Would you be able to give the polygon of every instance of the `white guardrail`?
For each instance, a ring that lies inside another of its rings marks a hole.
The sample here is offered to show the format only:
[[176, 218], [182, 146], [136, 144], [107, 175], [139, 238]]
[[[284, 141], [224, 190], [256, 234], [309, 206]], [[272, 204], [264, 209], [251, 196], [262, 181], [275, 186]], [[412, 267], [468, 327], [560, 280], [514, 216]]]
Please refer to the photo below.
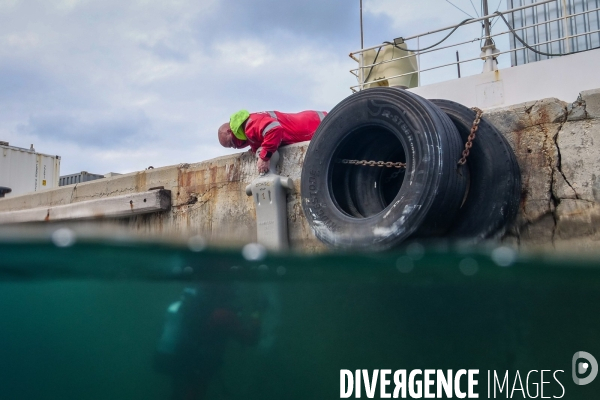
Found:
[[[417, 87], [424, 83], [423, 75], [427, 73], [433, 74], [426, 81], [430, 83], [461, 77], [461, 66], [464, 76], [481, 72], [481, 61], [483, 60], [483, 72], [498, 70], [498, 60], [504, 55], [510, 54], [510, 65], [508, 56], [503, 57], [502, 66], [511, 66], [598, 48], [600, 44], [600, 0], [546, 0], [523, 5], [504, 11], [497, 11], [481, 17], [467, 19], [458, 24], [408, 37], [397, 39], [350, 53], [350, 57], [358, 63], [358, 67], [349, 71], [358, 79], [358, 84], [351, 87], [352, 92], [375, 86], [392, 86]], [[502, 36], [505, 44], [510, 43], [510, 49], [502, 51], [496, 48], [496, 40]], [[501, 32], [491, 34], [491, 30], [498, 22], [504, 26]], [[508, 0], [509, 5], [525, 3], [529, 0]], [[481, 29], [473, 39], [464, 40], [467, 35]], [[446, 68], [443, 75], [432, 73]], [[450, 42], [459, 35], [463, 40]], [[452, 72], [448, 73], [447, 68], [452, 68]], [[479, 26], [472, 24], [483, 23]]]

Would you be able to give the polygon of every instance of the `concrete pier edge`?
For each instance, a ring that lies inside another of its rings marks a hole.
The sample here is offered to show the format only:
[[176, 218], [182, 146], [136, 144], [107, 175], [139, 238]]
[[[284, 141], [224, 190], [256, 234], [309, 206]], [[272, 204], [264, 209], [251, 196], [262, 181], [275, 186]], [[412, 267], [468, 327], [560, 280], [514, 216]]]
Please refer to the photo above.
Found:
[[[578, 98], [569, 103], [553, 98], [545, 99], [484, 111], [484, 117], [493, 124], [505, 135], [515, 152], [521, 169], [523, 183], [520, 210], [516, 221], [498, 241], [525, 249], [569, 251], [594, 250], [600, 243], [600, 94], [600, 89], [581, 92]], [[201, 234], [209, 243], [237, 246], [256, 241], [256, 226], [254, 204], [245, 192], [245, 187], [257, 176], [255, 156], [248, 151], [191, 164], [186, 163], [141, 171], [30, 194], [0, 199], [0, 212], [23, 210], [68, 204], [146, 191], [159, 186], [171, 191], [171, 207], [168, 211], [130, 217], [110, 222], [97, 220], [97, 224], [114, 223], [134, 233], [155, 237], [184, 238]], [[281, 147], [280, 174], [294, 180], [295, 191], [287, 197], [288, 226], [290, 243], [293, 250], [311, 252], [325, 250], [324, 246], [314, 236], [304, 217], [300, 201], [300, 179], [302, 165], [308, 142]]]

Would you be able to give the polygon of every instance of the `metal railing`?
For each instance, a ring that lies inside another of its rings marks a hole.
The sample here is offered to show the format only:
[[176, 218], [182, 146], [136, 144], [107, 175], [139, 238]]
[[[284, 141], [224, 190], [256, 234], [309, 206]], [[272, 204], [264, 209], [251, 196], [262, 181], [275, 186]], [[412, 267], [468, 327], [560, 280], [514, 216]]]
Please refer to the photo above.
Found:
[[[349, 71], [358, 79], [358, 84], [351, 87], [352, 92], [373, 86], [386, 86], [391, 80], [416, 75], [417, 79], [411, 82], [423, 83], [423, 74], [455, 67], [457, 75], [461, 78], [461, 66], [463, 75], [471, 75], [481, 72], [482, 65], [474, 61], [484, 61], [483, 70], [492, 71], [498, 69], [498, 60], [500, 56], [510, 54], [511, 65], [515, 65], [592, 49], [600, 47], [600, 0], [544, 0], [533, 3], [521, 5], [505, 11], [500, 11], [477, 18], [466, 20], [458, 24], [404, 38], [398, 38], [391, 42], [387, 42], [350, 53], [350, 57], [360, 65]], [[416, 69], [383, 77], [372, 74], [390, 63], [403, 61], [416, 60]], [[486, 36], [482, 31], [476, 32], [472, 39], [464, 40], [465, 35], [473, 34], [479, 27], [472, 24], [482, 21], [490, 21], [489, 26], [495, 26], [497, 22], [505, 23], [506, 29]], [[502, 36], [510, 45], [510, 49], [501, 51], [495, 47], [495, 40]], [[451, 79], [447, 71], [429, 78], [430, 83]], [[386, 49], [397, 49], [401, 55], [378, 60], [378, 55], [390, 53]], [[463, 39], [456, 42], [451, 42], [452, 38], [460, 30], [469, 31], [460, 33]], [[522, 3], [529, 0], [508, 0], [508, 4]], [[372, 55], [375, 50], [376, 54], [372, 62], [365, 62]], [[427, 42], [438, 43], [431, 47]], [[438, 34], [442, 34], [443, 40], [439, 40]], [[461, 51], [464, 58], [458, 57]]]

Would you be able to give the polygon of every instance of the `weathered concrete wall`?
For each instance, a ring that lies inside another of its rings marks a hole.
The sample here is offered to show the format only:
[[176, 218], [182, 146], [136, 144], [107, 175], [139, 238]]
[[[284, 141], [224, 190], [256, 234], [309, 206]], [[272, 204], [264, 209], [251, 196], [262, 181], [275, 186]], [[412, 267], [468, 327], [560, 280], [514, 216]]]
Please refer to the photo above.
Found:
[[506, 240], [514, 240], [523, 247], [550, 248], [561, 250], [596, 249], [600, 242], [600, 89], [582, 92], [574, 103], [568, 104], [557, 99], [547, 99], [494, 110], [486, 113], [486, 117], [506, 136], [515, 151], [521, 168], [523, 184], [520, 213]]
[[[198, 163], [158, 168], [63, 187], [53, 190], [0, 200], [0, 212], [59, 205], [149, 190], [158, 187], [171, 190], [172, 210], [168, 212], [136, 216], [117, 222], [130, 228], [135, 232], [169, 238], [186, 237], [199, 234], [214, 244], [237, 246], [256, 241], [255, 207], [251, 197], [246, 196], [245, 188], [256, 176], [256, 159], [253, 154], [246, 152], [240, 154], [222, 157]], [[312, 251], [325, 248], [313, 235], [303, 215], [299, 198], [301, 166], [308, 142], [281, 148], [280, 174], [292, 178], [295, 184], [295, 192], [287, 196], [289, 238], [292, 248]]]
[[[489, 111], [484, 114], [508, 139], [516, 153], [522, 171], [523, 181], [521, 208], [516, 222], [502, 240], [528, 248], [571, 250], [595, 248], [600, 242], [600, 90], [582, 92], [579, 99], [571, 104], [555, 99], [547, 99]], [[197, 163], [158, 168], [60, 188], [54, 190], [0, 200], [0, 212], [66, 204], [142, 191], [161, 186], [172, 191], [172, 209], [168, 212], [134, 217], [117, 222], [135, 232], [160, 236], [167, 238], [185, 237], [199, 234], [214, 244], [239, 245], [256, 241], [256, 225], [253, 199], [245, 194], [245, 188], [256, 175], [255, 157], [248, 152]], [[313, 235], [304, 217], [299, 198], [301, 167], [308, 143], [302, 143], [282, 148], [281, 175], [291, 177], [295, 184], [295, 193], [289, 195], [287, 204], [290, 243], [294, 249], [317, 251], [325, 248]]]

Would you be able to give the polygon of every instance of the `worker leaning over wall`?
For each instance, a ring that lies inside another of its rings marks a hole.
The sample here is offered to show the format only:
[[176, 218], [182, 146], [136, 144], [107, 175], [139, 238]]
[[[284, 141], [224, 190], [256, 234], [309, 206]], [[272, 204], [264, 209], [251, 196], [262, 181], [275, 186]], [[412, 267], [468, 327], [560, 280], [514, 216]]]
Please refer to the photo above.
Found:
[[304, 111], [297, 113], [285, 113], [274, 111], [251, 113], [245, 110], [241, 110], [232, 115], [229, 123], [222, 124], [218, 131], [219, 142], [222, 146], [230, 148], [243, 148], [250, 145], [252, 152], [256, 152], [259, 148], [262, 148], [259, 154], [257, 165], [259, 173], [265, 173], [269, 171], [271, 156], [280, 146], [310, 140], [327, 113], [323, 111]]

